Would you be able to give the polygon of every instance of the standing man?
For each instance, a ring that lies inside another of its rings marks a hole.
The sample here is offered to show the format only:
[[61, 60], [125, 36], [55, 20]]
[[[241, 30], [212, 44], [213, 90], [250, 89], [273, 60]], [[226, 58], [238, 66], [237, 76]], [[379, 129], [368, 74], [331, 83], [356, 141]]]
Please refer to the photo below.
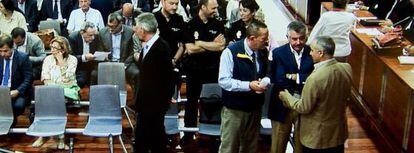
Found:
[[13, 47], [15, 50], [27, 53], [32, 64], [33, 70], [33, 80], [39, 80], [40, 78], [41, 70], [43, 62], [46, 56], [44, 45], [41, 39], [36, 35], [32, 33], [28, 32], [26, 32], [23, 28], [17, 27], [12, 30], [11, 35], [14, 43]]
[[38, 27], [38, 23], [39, 13], [37, 7], [37, 1], [35, 0], [14, 0], [13, 2], [15, 7], [25, 16], [26, 21], [28, 25], [28, 30], [29, 32], [33, 32], [37, 31]]
[[218, 82], [222, 89], [222, 96], [224, 105], [222, 113], [221, 134], [221, 144], [219, 150], [220, 153], [231, 153], [240, 152], [253, 153], [257, 152], [257, 143], [259, 135], [261, 114], [261, 107], [264, 101], [264, 96], [263, 92], [266, 90], [266, 86], [261, 85], [260, 80], [266, 75], [267, 65], [267, 52], [259, 51], [265, 49], [268, 39], [268, 30], [266, 25], [259, 21], [253, 21], [248, 27], [246, 32], [247, 34], [246, 38], [229, 45], [222, 53], [220, 61], [220, 70]]
[[30, 94], [32, 82], [32, 69], [30, 60], [26, 53], [19, 52], [12, 48], [13, 44], [12, 38], [7, 35], [3, 34], [0, 37], [0, 86], [6, 86], [10, 88], [10, 93], [12, 100], [12, 104], [14, 116], [14, 124], [15, 124], [19, 115], [23, 114], [25, 109], [26, 103], [30, 101]]
[[140, 9], [134, 9], [133, 5], [130, 3], [125, 3], [122, 5], [122, 9], [116, 11], [116, 13], [121, 14], [123, 18], [122, 22], [123, 24], [132, 28], [135, 24], [135, 18], [142, 12], [138, 10]]
[[92, 0], [79, 0], [79, 6], [80, 8], [73, 10], [70, 15], [67, 27], [68, 33], [71, 34], [71, 32], [81, 30], [81, 26], [84, 22], [88, 21], [93, 23], [96, 27], [97, 30], [104, 28], [104, 24], [102, 16], [99, 10], [94, 9], [90, 7], [91, 1]]
[[271, 80], [274, 85], [273, 94], [271, 98], [271, 102], [269, 105], [268, 117], [272, 120], [272, 140], [271, 153], [285, 153], [287, 144], [288, 143], [293, 123], [295, 126], [295, 132], [294, 136], [295, 140], [295, 145], [294, 149], [295, 153], [301, 153], [301, 146], [298, 138], [299, 134], [298, 124], [296, 124], [298, 114], [296, 112], [284, 107], [277, 95], [277, 93], [286, 89], [297, 96], [300, 97], [304, 83], [313, 70], [313, 61], [310, 55], [310, 47], [306, 45], [305, 46], [307, 30], [306, 25], [298, 21], [292, 21], [287, 28], [288, 30], [287, 35], [289, 43], [272, 50], [272, 60], [270, 67], [270, 72]]
[[[198, 101], [203, 83], [217, 83], [219, 63], [221, 53], [225, 46], [224, 29], [224, 24], [215, 18], [217, 11], [218, 5], [216, 0], [200, 0], [199, 5], [199, 12], [188, 24], [188, 34], [184, 41], [185, 42], [186, 52], [188, 55], [186, 61], [183, 63], [187, 78], [187, 93], [186, 93], [188, 100], [185, 107], [184, 126], [187, 127], [197, 127], [198, 105]], [[194, 133], [185, 132], [182, 142], [185, 144], [189, 141], [193, 140]]]
[[171, 51], [167, 42], [160, 37], [157, 31], [157, 22], [153, 14], [149, 13], [143, 13], [137, 17], [137, 23], [134, 29], [135, 34], [145, 45], [139, 55], [134, 57], [137, 63], [140, 71], [138, 89], [136, 103], [137, 117], [134, 150], [139, 153], [147, 153], [150, 151], [154, 153], [162, 153], [166, 152], [167, 137], [165, 132], [164, 119], [165, 114], [169, 107], [171, 96], [173, 93], [173, 72], [170, 53]]
[[99, 35], [103, 42], [103, 45], [111, 51], [109, 58], [110, 61], [115, 62], [120, 62], [125, 63], [128, 81], [132, 86], [132, 83], [137, 83], [138, 75], [139, 71], [137, 66], [133, 61], [133, 55], [135, 51], [134, 48], [141, 48], [141, 45], [138, 39], [133, 39], [137, 37], [133, 37], [134, 33], [133, 28], [122, 24], [122, 19], [123, 19], [121, 15], [117, 13], [111, 13], [108, 18], [107, 26], [99, 31]]
[[324, 36], [325, 37], [317, 37], [311, 44], [312, 51], [310, 53], [315, 64], [315, 69], [311, 75], [307, 79], [302, 92], [302, 97], [299, 99], [291, 95], [288, 90], [282, 91], [279, 93], [279, 97], [285, 106], [299, 113], [300, 115], [300, 141], [302, 145], [304, 153], [316, 153], [325, 152], [344, 153], [344, 143], [348, 135], [346, 114], [347, 99], [350, 95], [352, 79], [352, 69], [348, 63], [340, 63], [334, 59], [335, 44], [332, 38]]

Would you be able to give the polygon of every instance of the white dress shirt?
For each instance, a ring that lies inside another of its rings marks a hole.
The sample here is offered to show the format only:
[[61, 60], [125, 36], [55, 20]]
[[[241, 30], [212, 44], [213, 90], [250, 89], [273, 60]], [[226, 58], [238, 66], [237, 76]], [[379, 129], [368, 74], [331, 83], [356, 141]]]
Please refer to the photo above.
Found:
[[113, 34], [111, 34], [112, 40], [112, 50], [111, 48], [112, 56], [112, 60], [115, 61], [120, 61], [121, 53], [120, 54], [121, 50], [120, 52], [121, 46], [121, 40], [122, 36], [123, 28], [122, 29], [120, 32]]
[[25, 2], [21, 3], [20, 2], [16, 2], [18, 3], [18, 7], [23, 13], [24, 15], [25, 13]]
[[90, 44], [85, 42], [84, 38], [82, 36], [83, 44], [83, 52], [82, 57], [81, 57], [83, 62], [87, 62], [86, 57], [85, 55], [89, 53], [90, 49]]
[[88, 21], [94, 23], [98, 30], [104, 28], [104, 24], [103, 19], [101, 14], [98, 10], [91, 8], [86, 12], [84, 12], [79, 8], [80, 9], [73, 10], [70, 15], [67, 27], [67, 29], [73, 32], [74, 31], [79, 31], [82, 25], [85, 21]]
[[27, 32], [25, 38], [25, 39], [23, 44], [19, 46], [18, 47], [15, 43], [13, 47], [13, 48], [18, 51], [25, 53], [26, 53], [27, 39], [28, 39]]
[[353, 14], [348, 12], [340, 11], [329, 11], [324, 13], [323, 13], [313, 29], [311, 33], [307, 42], [308, 46], [317, 36], [327, 36], [331, 37], [334, 41], [336, 46], [335, 45], [335, 50], [334, 57], [343, 57], [348, 56], [351, 52], [351, 45], [349, 36], [350, 32], [356, 26], [357, 17]]
[[[303, 54], [303, 49], [304, 51], [303, 47], [302, 49], [299, 53], [293, 49], [291, 45], [289, 43], [289, 46], [293, 55], [294, 55], [296, 63], [298, 67], [298, 70], [300, 70], [301, 63], [301, 59]], [[295, 78], [297, 78], [296, 81], [297, 84], [300, 84], [299, 73], [296, 74], [297, 77]]]
[[145, 46], [143, 48], [143, 55], [142, 59], [144, 59], [146, 55], [151, 48], [152, 46], [159, 37], [159, 32], [157, 31], [155, 35], [149, 40], [147, 41]]
[[[60, 0], [57, 0], [58, 6], [57, 4], [58, 12], [58, 20], [63, 20], [62, 14], [61, 11]], [[53, 10], [53, 9], [55, 5], [55, 0], [52, 0], [52, 12]], [[65, 20], [64, 22], [66, 22]]]

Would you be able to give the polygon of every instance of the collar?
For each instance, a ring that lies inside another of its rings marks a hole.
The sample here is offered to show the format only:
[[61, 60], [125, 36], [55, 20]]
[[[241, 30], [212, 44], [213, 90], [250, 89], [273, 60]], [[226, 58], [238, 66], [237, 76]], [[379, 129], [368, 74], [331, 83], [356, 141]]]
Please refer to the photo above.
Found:
[[328, 63], [335, 60], [336, 59], [332, 58], [327, 60], [314, 64], [314, 70], [316, 71], [317, 70]]
[[155, 42], [159, 37], [159, 32], [157, 31], [150, 40], [148, 40], [145, 46], [145, 49], [148, 50]]
[[122, 34], [124, 29], [123, 30], [123, 25], [121, 25], [121, 31], [120, 31], [117, 33], [111, 35], [117, 36], [121, 34]]
[[[12, 53], [12, 54], [10, 58], [8, 59], [12, 61], [14, 57], [14, 54], [16, 50], [12, 48], [11, 47]], [[5, 58], [3, 58], [3, 61], [8, 60]]]
[[254, 51], [248, 46], [247, 39], [244, 39], [244, 48], [246, 53], [247, 53], [251, 58]]
[[291, 50], [292, 53], [295, 54], [295, 52], [298, 53], [299, 57], [300, 56], [303, 54], [304, 48], [304, 46], [299, 52], [299, 53], [295, 50], [293, 48], [290, 43], [289, 46]]

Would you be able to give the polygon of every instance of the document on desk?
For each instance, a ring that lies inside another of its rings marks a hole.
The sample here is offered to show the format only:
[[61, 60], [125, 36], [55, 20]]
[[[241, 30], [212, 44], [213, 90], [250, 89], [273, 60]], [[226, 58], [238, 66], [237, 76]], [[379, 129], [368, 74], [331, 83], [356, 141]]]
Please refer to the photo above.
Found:
[[371, 17], [357, 17], [358, 22], [360, 20], [366, 20], [375, 19], [379, 19], [377, 17], [373, 16]]
[[355, 30], [359, 33], [368, 34], [366, 35], [376, 36], [383, 35], [382, 31], [381, 33], [377, 28], [358, 28]]
[[95, 60], [98, 61], [104, 61], [106, 58], [107, 60], [107, 58], [110, 53], [111, 52], [96, 51], [94, 54]]
[[261, 122], [262, 127], [265, 128], [272, 128], [271, 124], [271, 120], [269, 119], [262, 119]]
[[400, 64], [414, 64], [414, 56], [398, 56], [398, 61], [399, 59]]

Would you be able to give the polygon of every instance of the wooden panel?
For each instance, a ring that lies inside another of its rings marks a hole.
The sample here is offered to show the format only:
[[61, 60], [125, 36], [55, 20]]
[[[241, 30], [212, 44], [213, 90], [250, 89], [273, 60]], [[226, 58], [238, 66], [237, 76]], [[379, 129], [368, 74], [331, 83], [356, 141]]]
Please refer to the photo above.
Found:
[[352, 51], [348, 59], [348, 63], [351, 65], [353, 74], [353, 84], [354, 88], [359, 90], [360, 87], [361, 71], [362, 66], [363, 62], [362, 60], [365, 48], [366, 48], [364, 44], [356, 38], [355, 37], [352, 33], [350, 36], [351, 40]]
[[402, 142], [404, 135], [404, 128], [407, 114], [408, 114], [407, 110], [409, 101], [410, 101], [410, 97], [411, 89], [403, 82], [402, 82], [398, 76], [391, 72], [387, 76], [385, 91], [384, 103], [383, 112], [383, 124], [385, 128], [389, 130], [391, 138], [392, 136], [398, 144], [402, 144]]
[[[408, 141], [407, 152], [414, 152], [414, 115], [412, 115], [411, 120], [410, 132], [408, 137]], [[411, 99], [414, 95], [413, 91], [411, 94]], [[412, 101], [414, 100], [412, 99], [411, 100], [410, 103], [414, 102]], [[413, 107], [413, 104], [412, 105]]]
[[367, 52], [366, 59], [366, 65], [364, 74], [363, 83], [364, 89], [363, 87], [362, 95], [367, 104], [370, 108], [371, 110], [374, 114], [375, 118], [378, 116], [380, 100], [382, 81], [383, 67], [383, 63], [371, 52]]

